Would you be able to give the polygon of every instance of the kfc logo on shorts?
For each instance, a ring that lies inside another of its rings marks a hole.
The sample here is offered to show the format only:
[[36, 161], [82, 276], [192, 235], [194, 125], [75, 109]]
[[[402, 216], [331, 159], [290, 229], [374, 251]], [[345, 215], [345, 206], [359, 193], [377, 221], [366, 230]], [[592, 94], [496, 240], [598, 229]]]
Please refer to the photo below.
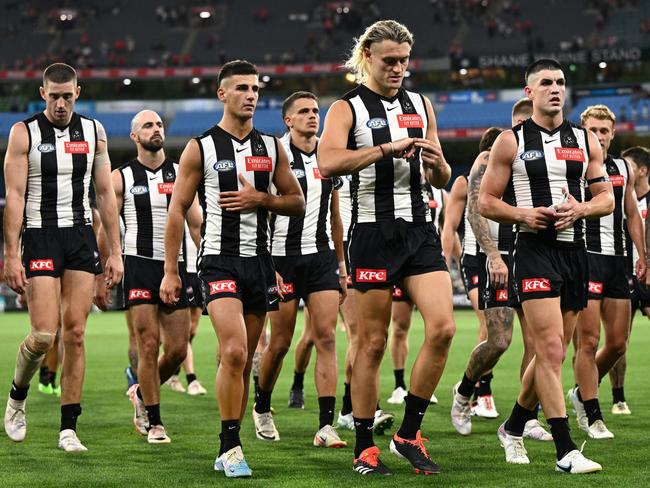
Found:
[[473, 285], [478, 285], [479, 281], [479, 279], [478, 275], [473, 275], [471, 279]]
[[588, 283], [588, 291], [589, 293], [598, 294], [602, 294], [603, 290], [603, 283], [602, 283], [590, 281]]
[[74, 142], [64, 142], [64, 150], [66, 154], [90, 154], [89, 146], [87, 141], [76, 141]]
[[523, 291], [524, 293], [531, 292], [535, 292], [550, 291], [551, 289], [550, 280], [546, 278], [532, 278], [522, 280]]
[[397, 114], [398, 126], [401, 128], [424, 128], [423, 121], [421, 115], [417, 114]]
[[130, 289], [129, 292], [128, 299], [131, 300], [150, 300], [151, 298], [151, 292], [150, 290], [142, 289]]
[[53, 259], [39, 259], [37, 260], [30, 260], [29, 267], [31, 271], [53, 271], [54, 269]]
[[387, 278], [387, 269], [356, 269], [356, 281], [361, 282], [371, 283], [380, 282], [386, 282]]
[[174, 186], [174, 182], [166, 182], [164, 183], [158, 183], [158, 190], [159, 194], [172, 194]]
[[222, 293], [236, 293], [237, 289], [236, 282], [232, 280], [221, 280], [219, 281], [209, 282], [209, 294], [212, 295]]
[[401, 298], [403, 295], [403, 291], [402, 289], [398, 287], [394, 287], [393, 292], [393, 297], [396, 298]]
[[583, 149], [579, 148], [573, 148], [555, 147], [555, 154], [558, 160], [586, 162]]
[[245, 160], [246, 166], [246, 171], [261, 171], [272, 172], [272, 158], [264, 156], [246, 156]]
[[502, 289], [496, 291], [496, 301], [508, 301], [508, 290]]
[[346, 278], [346, 284], [347, 286], [351, 286], [353, 283], [352, 284], [352, 279], [351, 275], [348, 275]]
[[285, 294], [293, 294], [294, 292], [294, 284], [292, 283], [284, 283], [282, 287], [282, 293]]

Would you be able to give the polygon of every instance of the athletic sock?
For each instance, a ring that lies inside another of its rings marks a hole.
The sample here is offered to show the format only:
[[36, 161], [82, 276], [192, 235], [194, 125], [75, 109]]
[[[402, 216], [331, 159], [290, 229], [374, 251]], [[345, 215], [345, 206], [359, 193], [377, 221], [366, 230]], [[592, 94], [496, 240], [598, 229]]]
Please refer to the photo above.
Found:
[[539, 402], [534, 408], [534, 409], [530, 411], [530, 415], [527, 421], [533, 420], [537, 420], [538, 418], [538, 414], [541, 408]]
[[429, 398], [424, 399], [416, 396], [409, 392], [405, 400], [405, 412], [403, 421], [397, 433], [398, 436], [404, 439], [415, 439], [417, 433], [420, 429], [423, 418], [427, 408], [429, 405]]
[[270, 412], [271, 408], [271, 399], [272, 391], [266, 391], [260, 388], [258, 393], [258, 397], [255, 406], [255, 411], [260, 414]]
[[588, 419], [588, 425], [591, 426], [595, 421], [599, 420], [603, 420], [598, 398], [583, 401], [583, 405]]
[[39, 382], [45, 386], [49, 384], [48, 377], [49, 379], [49, 370], [47, 366], [41, 366], [39, 372]]
[[511, 435], [518, 437], [522, 437], [526, 422], [531, 418], [532, 411], [523, 407], [516, 402], [511, 413], [504, 426], [505, 430]]
[[491, 383], [493, 376], [492, 372], [480, 377], [479, 381], [479, 385], [476, 391], [476, 396], [485, 396], [492, 395]]
[[300, 373], [301, 372], [294, 371], [293, 383], [291, 387], [291, 390], [303, 390], [304, 388], [304, 372]]
[[174, 373], [174, 375], [178, 376], [180, 374], [181, 370], [181, 366], [178, 366], [178, 367]]
[[327, 425], [333, 425], [334, 418], [335, 404], [335, 396], [329, 396], [327, 397], [318, 397], [319, 409], [319, 430]]
[[456, 392], [464, 397], [469, 398], [471, 397], [474, 391], [476, 381], [469, 378], [464, 374], [461, 382]]
[[354, 417], [355, 432], [356, 440], [354, 452], [355, 459], [356, 457], [357, 459], [364, 450], [373, 446], [374, 445], [373, 436], [373, 432], [374, 418], [360, 418]]
[[352, 411], [351, 392], [351, 388], [349, 383], [344, 383], [344, 393], [342, 401], [341, 415], [346, 415], [351, 413]]
[[61, 405], [61, 420], [60, 431], [71, 429], [76, 431], [76, 427], [78, 416], [80, 416], [82, 412], [81, 405], [77, 403], [73, 404]]
[[240, 427], [238, 418], [233, 420], [221, 420], [221, 432], [219, 435], [221, 443], [219, 453], [220, 455], [235, 447], [241, 446], [240, 436], [239, 435]]
[[50, 371], [48, 380], [52, 387], [55, 388], [56, 388], [56, 378], [57, 374], [56, 371]]
[[190, 374], [186, 374], [186, 380], [188, 385], [197, 379], [197, 378], [196, 374], [192, 373]]
[[612, 392], [613, 402], [615, 404], [621, 402], [625, 402], [626, 400], [625, 401], [624, 387], [620, 387], [616, 388], [612, 388]]
[[29, 389], [29, 385], [23, 388], [19, 387], [12, 381], [12, 386], [9, 394], [10, 398], [16, 401], [23, 401], [26, 399]]
[[145, 408], [150, 426], [157, 425], [163, 425], [161, 418], [160, 409], [160, 404], [149, 405], [149, 406], [145, 405]]
[[575, 390], [576, 394], [577, 397], [580, 402], [583, 403], [583, 399], [580, 392], [579, 388], [576, 386]]
[[395, 369], [394, 371], [395, 385], [395, 389], [400, 388], [400, 387], [406, 390], [406, 385], [404, 379], [404, 369]]
[[557, 418], [551, 418], [547, 419], [556, 449], [556, 456], [558, 460], [562, 459], [566, 454], [578, 448], [571, 438], [569, 425], [568, 421], [568, 417], [559, 417]]

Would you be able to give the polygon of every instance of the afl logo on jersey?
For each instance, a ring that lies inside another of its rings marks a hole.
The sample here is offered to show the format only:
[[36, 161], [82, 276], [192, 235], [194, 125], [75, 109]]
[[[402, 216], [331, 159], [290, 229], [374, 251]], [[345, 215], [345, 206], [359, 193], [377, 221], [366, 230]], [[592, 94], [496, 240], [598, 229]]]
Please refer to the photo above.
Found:
[[145, 194], [149, 192], [149, 190], [147, 186], [135, 186], [130, 189], [130, 193], [133, 195], [141, 195]]
[[530, 161], [540, 159], [544, 157], [544, 155], [542, 151], [536, 150], [530, 150], [521, 154], [520, 159], [524, 161]]
[[224, 172], [229, 171], [235, 168], [235, 162], [231, 160], [221, 160], [216, 162], [213, 166], [214, 170], [218, 171], [219, 172]]
[[292, 169], [292, 171], [296, 178], [305, 178], [306, 174], [304, 170], [300, 169]]
[[49, 143], [42, 143], [44, 144], [39, 144], [37, 147], [38, 151], [42, 153], [49, 153], [55, 151], [56, 149], [54, 145]]
[[366, 123], [367, 127], [373, 130], [380, 129], [387, 127], [388, 123], [386, 119], [382, 118], [370, 118]]

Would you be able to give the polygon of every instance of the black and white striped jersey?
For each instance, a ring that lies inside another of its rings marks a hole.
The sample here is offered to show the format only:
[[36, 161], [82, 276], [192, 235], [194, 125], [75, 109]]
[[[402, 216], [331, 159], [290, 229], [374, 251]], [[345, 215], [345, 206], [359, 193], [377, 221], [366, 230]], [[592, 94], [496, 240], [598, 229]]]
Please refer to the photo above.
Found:
[[[386, 157], [353, 175], [351, 187], [352, 201], [352, 223], [366, 223], [395, 220], [401, 218], [408, 222], [428, 222], [431, 218], [427, 205], [428, 199], [424, 186], [420, 155], [419, 151], [410, 159]], [[353, 115], [353, 122], [348, 139], [347, 149], [357, 149], [370, 147], [407, 137], [424, 137], [429, 123], [423, 96], [401, 88], [395, 96], [390, 98], [382, 97], [362, 84], [342, 97], [350, 104]]]
[[[635, 272], [635, 265], [639, 257], [637, 250], [629, 234], [627, 226], [627, 218], [624, 219], [624, 224], [626, 243], [626, 252], [632, 273], [633, 276]], [[650, 190], [645, 195], [639, 196], [637, 194], [637, 206], [641, 219], [644, 231], [644, 237], [645, 235], [645, 221], [648, 211], [650, 200]]]
[[63, 128], [56, 127], [47, 118], [44, 113], [40, 113], [24, 121], [29, 135], [28, 170], [25, 209], [25, 227], [30, 228], [57, 227], [67, 227], [91, 225], [91, 209], [89, 201], [89, 194], [97, 142], [98, 121], [73, 113], [69, 124]]
[[[538, 126], [531, 118], [512, 128], [518, 144], [517, 154], [512, 164], [512, 181], [516, 206], [522, 208], [548, 207], [563, 202], [563, 187], [579, 202], [584, 201], [584, 180], [590, 156], [587, 131], [566, 120], [556, 129], [550, 131]], [[518, 226], [518, 232], [536, 233], [548, 243], [575, 244], [584, 243], [584, 221], [578, 220], [570, 228], [557, 232], [552, 226], [542, 231], [533, 230], [523, 223]]]
[[443, 194], [446, 190], [434, 188], [429, 182], [426, 182], [425, 187], [428, 198], [428, 206], [430, 210], [432, 220], [438, 232], [441, 233], [441, 216], [444, 211], [444, 203]]
[[305, 200], [305, 211], [304, 215], [292, 217], [274, 214], [271, 221], [272, 237], [272, 256], [291, 256], [312, 254], [333, 249], [331, 237], [331, 224], [330, 205], [333, 186], [332, 179], [321, 177], [317, 163], [316, 148], [310, 153], [305, 153], [291, 143], [289, 133], [280, 140], [288, 155], [291, 169], [299, 183]]
[[188, 225], [185, 223], [184, 235], [183, 250], [183, 257], [186, 264], [186, 269], [187, 273], [193, 274], [197, 273], [197, 264], [198, 250], [193, 240], [192, 240]]
[[121, 174], [123, 185], [123, 202], [121, 214], [125, 227], [123, 242], [123, 254], [164, 261], [164, 230], [167, 219], [168, 207], [170, 203], [178, 169], [178, 163], [170, 159], [166, 159], [159, 167], [154, 170], [145, 166], [136, 158], [121, 166], [118, 170]]
[[[621, 256], [625, 254], [624, 217], [625, 219], [624, 203], [625, 193], [629, 176], [627, 164], [624, 160], [607, 155], [604, 162], [606, 173], [613, 187], [615, 206], [612, 213], [601, 218], [586, 220], [586, 237], [587, 251], [593, 253]], [[585, 199], [589, 201], [592, 197], [587, 187], [585, 193]]]
[[238, 176], [242, 174], [257, 191], [270, 193], [277, 162], [278, 145], [275, 137], [265, 135], [254, 129], [243, 139], [236, 138], [217, 125], [197, 138], [201, 154], [203, 177], [199, 189], [199, 196], [203, 213], [202, 240], [199, 252], [199, 258], [209, 255], [221, 255], [247, 257], [269, 254], [269, 211], [261, 207], [249, 212], [229, 211], [222, 210], [219, 204], [219, 192], [242, 190], [242, 186]]
[[348, 236], [351, 224], [352, 204], [352, 197], [350, 191], [350, 187], [352, 178], [351, 175], [346, 175], [341, 177], [341, 186], [338, 190], [339, 198], [339, 212], [341, 217], [343, 228], [343, 240], [348, 242]]
[[[468, 208], [467, 203], [466, 203], [463, 210], [463, 217], [462, 224], [458, 230], [462, 244], [462, 254], [467, 255], [476, 256], [480, 249], [480, 247], [477, 241], [474, 233], [467, 216]], [[467, 180], [469, 175], [464, 173], [463, 177]]]

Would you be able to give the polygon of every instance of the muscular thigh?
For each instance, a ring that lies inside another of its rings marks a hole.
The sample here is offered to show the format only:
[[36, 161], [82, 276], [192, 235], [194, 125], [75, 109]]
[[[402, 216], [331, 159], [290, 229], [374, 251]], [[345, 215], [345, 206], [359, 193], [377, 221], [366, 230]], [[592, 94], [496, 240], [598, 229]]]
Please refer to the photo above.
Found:
[[66, 317], [72, 317], [76, 320], [85, 319], [89, 313], [93, 298], [95, 275], [89, 272], [75, 270], [65, 269], [61, 279], [61, 298], [62, 312], [64, 319], [64, 326]]
[[49, 276], [35, 276], [28, 279], [28, 285], [26, 289], [26, 295], [31, 326], [40, 331], [55, 333], [59, 324], [60, 310], [60, 279]]
[[435, 326], [445, 324], [453, 320], [453, 308], [451, 280], [448, 271], [436, 271], [434, 272], [411, 276], [405, 278], [404, 283], [409, 295], [421, 313], [426, 325], [431, 324]]

